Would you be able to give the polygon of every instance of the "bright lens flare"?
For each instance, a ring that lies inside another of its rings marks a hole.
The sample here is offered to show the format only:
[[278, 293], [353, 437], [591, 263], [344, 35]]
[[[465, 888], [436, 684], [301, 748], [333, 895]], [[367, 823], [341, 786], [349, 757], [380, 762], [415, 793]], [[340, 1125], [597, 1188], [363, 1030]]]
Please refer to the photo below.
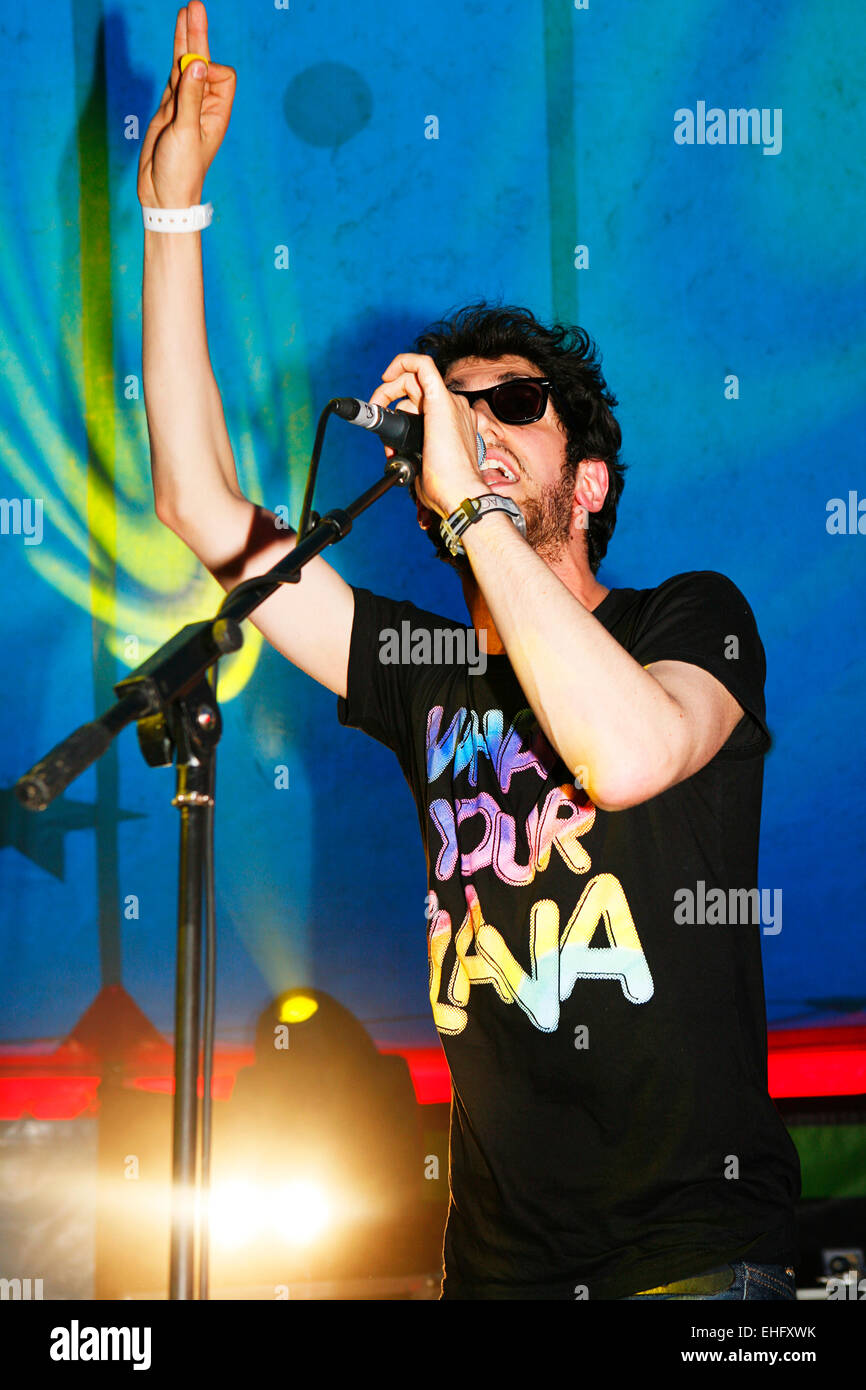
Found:
[[282, 1186], [275, 1194], [271, 1214], [275, 1228], [287, 1243], [296, 1246], [308, 1245], [319, 1237], [332, 1219], [331, 1205], [321, 1185], [311, 1181], [297, 1180]]
[[273, 1188], [257, 1188], [243, 1180], [227, 1181], [216, 1186], [210, 1195], [210, 1234], [214, 1245], [227, 1249], [235, 1249], [258, 1242], [265, 1236], [275, 1234], [287, 1244], [294, 1246], [307, 1246], [316, 1240], [333, 1220], [332, 1204], [321, 1184], [311, 1180], [298, 1179]]
[[240, 1180], [224, 1182], [211, 1191], [209, 1207], [210, 1234], [214, 1244], [227, 1248], [235, 1249], [257, 1237], [263, 1218], [264, 1197], [250, 1183]]

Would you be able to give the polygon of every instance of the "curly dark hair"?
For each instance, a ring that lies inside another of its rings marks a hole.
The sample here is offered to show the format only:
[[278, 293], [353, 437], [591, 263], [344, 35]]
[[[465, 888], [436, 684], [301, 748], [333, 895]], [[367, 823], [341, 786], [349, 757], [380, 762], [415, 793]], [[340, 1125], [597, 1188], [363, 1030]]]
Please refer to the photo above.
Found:
[[[619, 402], [609, 389], [601, 372], [601, 353], [583, 328], [556, 323], [546, 328], [528, 309], [514, 306], [491, 305], [483, 301], [463, 307], [425, 329], [416, 340], [415, 351], [431, 356], [442, 376], [453, 363], [468, 356], [494, 360], [510, 354], [524, 357], [552, 382], [551, 397], [567, 436], [565, 468], [573, 483], [579, 463], [586, 458], [603, 458], [609, 473], [609, 488], [601, 511], [588, 515], [587, 556], [591, 572], [597, 573], [616, 523], [617, 506], [624, 486], [626, 465], [620, 462], [621, 430], [612, 412]], [[435, 525], [428, 533], [442, 558], [451, 560]]]

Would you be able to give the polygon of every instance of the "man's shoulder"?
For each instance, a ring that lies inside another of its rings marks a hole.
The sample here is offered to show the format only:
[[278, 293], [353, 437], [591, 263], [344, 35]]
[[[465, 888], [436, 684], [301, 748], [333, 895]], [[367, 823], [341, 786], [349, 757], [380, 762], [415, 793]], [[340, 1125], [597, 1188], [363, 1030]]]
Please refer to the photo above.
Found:
[[[662, 660], [677, 660], [705, 667], [713, 674], [729, 670], [731, 663], [754, 670], [762, 685], [765, 672], [765, 654], [754, 612], [742, 591], [728, 575], [711, 570], [679, 572], [651, 588], [639, 590], [610, 590], [615, 601], [598, 614], [614, 637], [643, 665]], [[723, 684], [730, 684], [726, 674]]]
[[733, 696], [751, 719], [744, 721], [740, 733], [729, 741], [727, 753], [740, 755], [741, 742], [743, 755], [765, 751], [771, 741], [765, 721], [764, 685], [766, 674], [766, 655], [753, 611], [742, 591], [728, 575], [712, 570], [677, 573], [651, 589], [622, 591], [627, 596], [621, 608], [609, 611], [608, 628], [638, 663], [648, 668], [658, 663], [673, 661], [700, 668], [716, 678]]
[[599, 617], [609, 616], [614, 622], [630, 622], [641, 627], [662, 615], [681, 614], [684, 620], [701, 612], [725, 614], [755, 621], [752, 609], [742, 590], [728, 575], [712, 570], [694, 570], [674, 574], [655, 585], [642, 588], [619, 587], [610, 589], [607, 597], [599, 607]]
[[744, 600], [742, 592], [730, 576], [716, 570], [692, 570], [675, 574], [652, 586], [638, 590], [631, 590], [627, 592], [636, 593], [647, 599], [662, 598], [668, 600], [674, 598], [688, 598], [726, 600], [737, 595]]

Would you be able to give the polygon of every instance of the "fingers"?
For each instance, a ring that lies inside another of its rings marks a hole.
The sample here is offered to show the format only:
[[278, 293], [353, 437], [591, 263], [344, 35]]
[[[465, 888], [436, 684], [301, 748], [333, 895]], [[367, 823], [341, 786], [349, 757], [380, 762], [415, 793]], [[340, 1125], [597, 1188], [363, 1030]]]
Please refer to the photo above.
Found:
[[172, 73], [177, 69], [180, 56], [186, 51], [186, 7], [182, 7], [177, 13], [173, 44]]
[[187, 7], [187, 47], [185, 51], [199, 53], [210, 62], [207, 31], [207, 16], [204, 4], [199, 0], [192, 0]]
[[419, 526], [425, 531], [430, 530], [433, 525], [439, 521], [439, 516], [428, 506], [421, 499], [422, 495], [416, 481], [416, 507]]
[[372, 403], [387, 407], [396, 401], [406, 399], [406, 405], [401, 407], [412, 413], [420, 413], [425, 392], [416, 373], [406, 371], [383, 382], [376, 390], [371, 398]]
[[444, 382], [432, 358], [427, 355], [408, 352], [396, 356], [382, 374], [383, 387], [378, 389], [386, 391], [388, 401], [397, 399], [399, 394], [406, 395], [419, 406], [425, 396], [436, 396], [448, 392]]
[[207, 75], [197, 79], [193, 74], [194, 64], [189, 64], [182, 76], [178, 90], [176, 125], [179, 130], [190, 129], [200, 130], [201, 109]]
[[407, 352], [396, 356], [382, 374], [383, 379], [388, 377], [394, 373], [404, 370], [418, 371], [426, 366], [436, 371], [435, 364], [431, 356]]
[[423, 387], [428, 390], [440, 387], [444, 389], [444, 383], [431, 356], [413, 353], [403, 353], [394, 358], [382, 374], [383, 381], [388, 382], [397, 379], [401, 374], [405, 377], [411, 376], [417, 378]]
[[161, 108], [167, 105], [171, 99], [180, 78], [179, 59], [186, 50], [186, 17], [184, 8], [178, 12], [174, 33], [172, 61], [168, 80], [160, 98], [159, 107]]
[[370, 399], [371, 403], [386, 408], [399, 401], [399, 408], [409, 413], [420, 413], [431, 408], [433, 401], [439, 397], [446, 398], [461, 424], [475, 434], [476, 426], [472, 410], [464, 398], [449, 392], [432, 358], [421, 354], [404, 353], [393, 359], [382, 375], [382, 384], [377, 387]]
[[390, 385], [381, 385], [376, 388], [369, 399], [371, 404], [386, 408], [406, 396], [406, 392], [400, 387], [393, 387]]
[[210, 62], [207, 69], [205, 80], [205, 93], [217, 96], [221, 102], [233, 98], [233, 92], [236, 84], [237, 74], [235, 70], [228, 66]]
[[163, 95], [163, 103], [168, 97], [169, 93], [175, 93], [181, 80], [180, 60], [185, 54], [192, 52], [200, 54], [210, 63], [210, 55], [207, 32], [207, 16], [204, 4], [199, 0], [191, 0], [190, 4], [181, 8], [178, 12], [175, 27], [171, 75], [166, 91]]
[[387, 408], [397, 401], [403, 401], [399, 408], [409, 413], [420, 413], [420, 403], [423, 396], [418, 389], [417, 382], [412, 382], [416, 394], [412, 395], [410, 386], [402, 378], [398, 381], [378, 386], [369, 399], [371, 404]]
[[179, 59], [187, 50], [187, 16], [186, 7], [182, 7], [178, 12], [175, 29], [174, 38], [172, 67], [169, 82], [169, 86], [172, 92], [176, 90], [180, 77]]

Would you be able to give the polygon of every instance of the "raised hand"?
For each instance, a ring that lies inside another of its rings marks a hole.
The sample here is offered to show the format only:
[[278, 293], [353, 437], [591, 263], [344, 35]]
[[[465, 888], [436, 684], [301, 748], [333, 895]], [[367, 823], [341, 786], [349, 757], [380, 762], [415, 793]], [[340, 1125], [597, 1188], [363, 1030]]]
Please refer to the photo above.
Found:
[[[137, 194], [144, 207], [186, 207], [200, 203], [205, 176], [227, 130], [236, 86], [236, 72], [230, 67], [210, 62], [206, 10], [201, 0], [193, 0], [177, 12], [171, 74], [156, 112], [145, 135], [139, 161]], [[197, 53], [207, 60], [206, 70], [197, 76], [197, 70], [205, 65], [196, 62], [189, 64], [181, 76], [180, 59], [185, 53]]]

